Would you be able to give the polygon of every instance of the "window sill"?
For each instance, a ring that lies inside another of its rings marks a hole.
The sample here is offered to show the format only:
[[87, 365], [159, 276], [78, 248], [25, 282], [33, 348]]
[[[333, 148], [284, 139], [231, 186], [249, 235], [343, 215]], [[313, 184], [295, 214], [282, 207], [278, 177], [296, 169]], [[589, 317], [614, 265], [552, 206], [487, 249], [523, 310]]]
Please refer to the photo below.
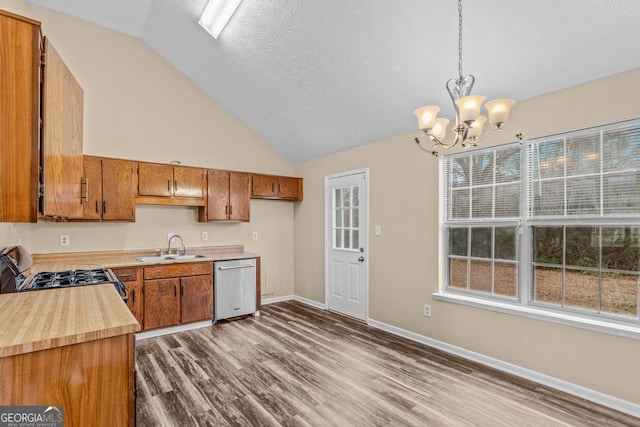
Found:
[[460, 304], [494, 311], [509, 314], [580, 328], [635, 339], [640, 339], [640, 326], [622, 324], [611, 321], [596, 319], [592, 319], [567, 313], [556, 312], [535, 307], [531, 307], [519, 306], [503, 302], [487, 300], [471, 296], [440, 292], [433, 293], [433, 296], [436, 300]]

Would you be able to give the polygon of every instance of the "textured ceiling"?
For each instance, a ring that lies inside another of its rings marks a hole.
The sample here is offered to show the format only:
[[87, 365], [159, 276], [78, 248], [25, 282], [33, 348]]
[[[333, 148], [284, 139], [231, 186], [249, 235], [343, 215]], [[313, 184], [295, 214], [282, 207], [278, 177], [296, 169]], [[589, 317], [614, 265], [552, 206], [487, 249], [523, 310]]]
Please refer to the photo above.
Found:
[[[431, 103], [443, 107], [442, 115], [453, 117], [454, 113], [444, 85], [446, 80], [457, 75], [457, 2], [453, 0], [244, 0], [217, 41], [196, 24], [207, 0], [27, 0], [33, 3], [139, 37], [290, 160], [299, 162], [415, 130], [414, 108]], [[463, 73], [476, 75], [475, 93], [491, 98], [508, 97], [519, 101], [640, 66], [640, 24], [640, 0], [465, 0]]]

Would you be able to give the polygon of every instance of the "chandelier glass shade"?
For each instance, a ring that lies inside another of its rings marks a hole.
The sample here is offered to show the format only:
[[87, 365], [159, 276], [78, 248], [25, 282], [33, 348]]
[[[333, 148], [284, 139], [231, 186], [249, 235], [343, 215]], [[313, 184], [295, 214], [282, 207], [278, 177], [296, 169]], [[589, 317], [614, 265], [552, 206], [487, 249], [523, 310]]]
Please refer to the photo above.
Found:
[[[480, 95], [471, 95], [471, 91], [475, 82], [475, 76], [462, 74], [462, 1], [458, 0], [459, 23], [458, 78], [453, 78], [447, 81], [446, 87], [454, 106], [456, 114], [456, 120], [452, 129], [454, 133], [453, 141], [445, 142], [446, 132], [449, 123], [449, 119], [436, 117], [441, 108], [437, 106], [425, 106], [417, 109], [413, 112], [417, 118], [419, 129], [423, 132], [414, 140], [419, 144], [424, 136], [432, 142], [432, 153], [437, 154], [435, 149], [439, 147], [449, 149], [459, 144], [463, 147], [475, 146], [482, 141], [490, 134], [496, 131], [503, 130], [515, 101], [508, 99], [496, 99], [485, 103], [484, 106], [487, 112], [487, 116], [480, 115], [483, 103], [486, 98]], [[483, 134], [484, 127], [487, 120], [493, 128]]]

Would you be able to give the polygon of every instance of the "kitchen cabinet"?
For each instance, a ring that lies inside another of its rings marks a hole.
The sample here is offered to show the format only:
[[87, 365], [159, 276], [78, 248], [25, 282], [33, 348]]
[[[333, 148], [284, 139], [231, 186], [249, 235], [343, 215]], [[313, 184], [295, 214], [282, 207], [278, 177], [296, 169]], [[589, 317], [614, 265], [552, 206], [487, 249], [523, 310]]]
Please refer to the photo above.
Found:
[[83, 127], [83, 93], [82, 89], [47, 37], [44, 37], [44, 56], [42, 94], [42, 135], [41, 146], [43, 163], [42, 168], [43, 191], [41, 191], [40, 206], [41, 213], [46, 217], [80, 218], [83, 213], [82, 195], [83, 177], [82, 149]]
[[135, 221], [134, 187], [134, 183], [136, 166], [136, 162], [117, 159], [111, 159], [89, 156], [84, 156], [83, 164], [84, 176], [83, 214], [82, 219], [89, 220]]
[[141, 326], [143, 321], [142, 277], [142, 267], [119, 267], [117, 268], [112, 268], [113, 273], [117, 275], [119, 279], [123, 282], [127, 290], [128, 296], [127, 306]]
[[40, 22], [4, 11], [0, 11], [0, 102], [0, 134], [2, 138], [0, 146], [0, 222], [36, 222], [40, 216], [75, 218], [82, 216], [81, 192], [82, 179], [82, 137], [83, 91], [48, 39], [41, 37]]
[[143, 329], [146, 330], [172, 326], [203, 320], [211, 320], [213, 316], [213, 268], [211, 262], [197, 262], [193, 263], [179, 263], [153, 266], [144, 268], [143, 276], [144, 280], [143, 285], [144, 304]]
[[137, 204], [163, 204], [204, 206], [205, 169], [192, 167], [139, 162], [138, 167], [138, 191]]
[[211, 275], [194, 276], [181, 278], [181, 323], [183, 324], [205, 320], [211, 320], [213, 317], [213, 280]]
[[280, 176], [259, 174], [252, 174], [252, 185], [251, 198], [258, 199], [292, 200], [299, 201], [303, 199], [302, 178]]
[[0, 134], [2, 139], [0, 145], [0, 222], [33, 222], [37, 221], [38, 175], [39, 155], [38, 151], [39, 135], [40, 37], [40, 23], [35, 21], [0, 10], [0, 77]]
[[200, 209], [199, 221], [235, 221], [250, 222], [250, 206], [251, 174], [240, 172], [233, 172], [221, 170], [207, 170], [207, 206]]

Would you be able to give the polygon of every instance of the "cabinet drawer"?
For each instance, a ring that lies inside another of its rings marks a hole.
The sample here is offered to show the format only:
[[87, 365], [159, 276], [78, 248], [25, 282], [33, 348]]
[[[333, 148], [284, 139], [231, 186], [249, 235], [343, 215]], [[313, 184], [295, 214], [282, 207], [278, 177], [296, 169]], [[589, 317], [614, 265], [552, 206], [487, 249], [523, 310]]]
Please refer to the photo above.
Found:
[[120, 280], [124, 282], [127, 281], [137, 281], [139, 278], [138, 274], [139, 274], [140, 267], [120, 267], [116, 268], [112, 268], [113, 273], [117, 275]]
[[200, 275], [209, 275], [213, 274], [213, 266], [212, 262], [201, 262], [197, 263], [186, 263], [163, 265], [144, 268], [144, 280], [152, 279], [189, 276]]

